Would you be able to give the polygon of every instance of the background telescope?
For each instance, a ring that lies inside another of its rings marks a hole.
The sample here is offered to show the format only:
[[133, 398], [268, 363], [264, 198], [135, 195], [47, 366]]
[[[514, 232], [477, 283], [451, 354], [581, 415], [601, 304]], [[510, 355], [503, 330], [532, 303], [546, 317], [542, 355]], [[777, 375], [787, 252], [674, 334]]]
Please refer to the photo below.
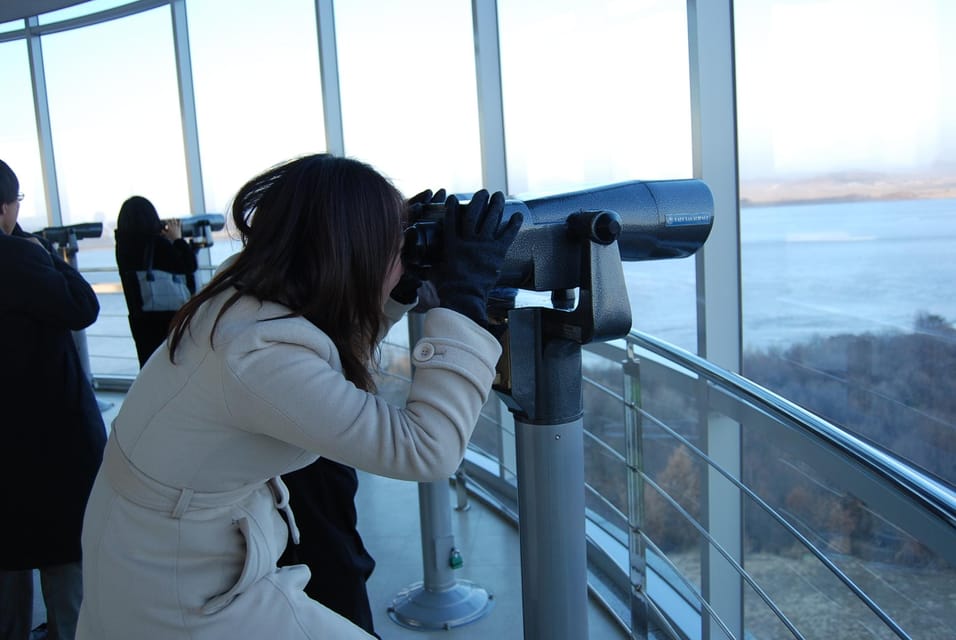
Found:
[[101, 222], [91, 222], [55, 227], [47, 227], [36, 233], [48, 241], [60, 247], [75, 246], [78, 239], [101, 237], [103, 226]]
[[[505, 202], [504, 220], [520, 211], [524, 218], [522, 227], [507, 255], [497, 285], [536, 291], [572, 289], [582, 285], [582, 245], [590, 241], [605, 246], [617, 240], [621, 261], [636, 261], [686, 257], [695, 253], [708, 237], [713, 223], [713, 199], [709, 188], [699, 179], [634, 181], [522, 201], [510, 199]], [[441, 259], [441, 228], [445, 209], [444, 204], [424, 204], [422, 217], [406, 230], [404, 256], [407, 266], [423, 268], [435, 266]]]

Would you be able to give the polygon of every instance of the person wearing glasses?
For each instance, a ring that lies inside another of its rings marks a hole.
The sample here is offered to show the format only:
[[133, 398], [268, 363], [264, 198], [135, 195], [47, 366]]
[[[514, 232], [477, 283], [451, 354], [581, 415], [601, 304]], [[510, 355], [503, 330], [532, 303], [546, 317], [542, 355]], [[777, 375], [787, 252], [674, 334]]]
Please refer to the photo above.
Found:
[[15, 172], [0, 160], [0, 333], [4, 338], [0, 368], [0, 387], [4, 398], [0, 436], [0, 504], [3, 510], [3, 524], [0, 528], [0, 638], [29, 638], [33, 614], [33, 570], [39, 569], [48, 637], [69, 640], [73, 639], [82, 596], [81, 557], [81, 529], [84, 511], [106, 440], [104, 422], [75, 345], [72, 332], [92, 325], [99, 313], [99, 303], [93, 290], [78, 272], [52, 251], [45, 241], [20, 229], [18, 219], [22, 195]]

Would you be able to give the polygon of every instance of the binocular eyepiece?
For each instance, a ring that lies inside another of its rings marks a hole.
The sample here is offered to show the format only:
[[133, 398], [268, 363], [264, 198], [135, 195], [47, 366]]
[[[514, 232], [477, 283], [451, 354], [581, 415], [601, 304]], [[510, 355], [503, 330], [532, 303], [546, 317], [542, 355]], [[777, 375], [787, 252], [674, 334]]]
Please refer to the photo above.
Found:
[[[701, 180], [689, 179], [661, 181], [634, 181], [525, 201], [510, 199], [505, 201], [502, 222], [519, 212], [525, 220], [506, 256], [497, 285], [536, 291], [572, 289], [581, 285], [581, 247], [583, 241], [606, 245], [617, 241], [622, 261], [636, 261], [687, 257], [695, 253], [703, 244], [710, 232], [713, 222], [713, 199], [709, 189]], [[424, 272], [440, 266], [443, 259], [442, 229], [446, 208], [441, 202], [422, 205], [421, 214], [404, 232], [403, 262], [408, 269]]]
[[404, 242], [402, 250], [402, 261], [406, 268], [424, 270], [436, 267], [442, 262], [443, 253], [442, 238], [443, 219], [446, 211], [444, 204], [428, 204], [423, 206], [422, 215], [419, 219], [404, 230]]

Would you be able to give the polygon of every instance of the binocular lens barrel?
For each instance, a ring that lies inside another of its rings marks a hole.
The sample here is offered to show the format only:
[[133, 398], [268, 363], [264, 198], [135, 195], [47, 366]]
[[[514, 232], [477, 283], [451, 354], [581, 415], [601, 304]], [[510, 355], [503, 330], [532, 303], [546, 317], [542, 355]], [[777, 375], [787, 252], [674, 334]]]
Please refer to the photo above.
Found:
[[[524, 216], [523, 225], [505, 259], [497, 286], [543, 291], [580, 287], [582, 242], [594, 241], [604, 245], [617, 240], [622, 262], [689, 257], [696, 252], [707, 239], [713, 224], [713, 196], [704, 182], [694, 179], [659, 181], [635, 181], [523, 201], [510, 199], [505, 202], [503, 219], [507, 220], [518, 211]], [[444, 204], [429, 204], [424, 207], [422, 217], [406, 230], [403, 258], [407, 267], [429, 268], [439, 265], [442, 259], [441, 228], [445, 212]], [[588, 234], [580, 233], [583, 225]]]

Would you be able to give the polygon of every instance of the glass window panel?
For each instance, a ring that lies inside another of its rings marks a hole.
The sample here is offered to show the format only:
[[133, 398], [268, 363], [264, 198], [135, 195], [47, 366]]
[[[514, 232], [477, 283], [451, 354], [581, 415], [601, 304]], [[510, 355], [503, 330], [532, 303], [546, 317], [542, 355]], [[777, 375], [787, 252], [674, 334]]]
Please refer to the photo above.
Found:
[[481, 187], [481, 175], [475, 67], [470, 3], [465, 0], [426, 0], [410, 4], [378, 0], [357, 0], [336, 4], [336, 26], [346, 153], [368, 162], [390, 177], [399, 189], [410, 196], [426, 188], [446, 188], [452, 191], [473, 191]]
[[191, 0], [187, 5], [205, 199], [208, 211], [223, 212], [239, 188], [250, 178], [273, 165], [299, 155], [322, 152], [326, 149], [314, 4], [311, 0], [282, 0], [266, 3], [249, 0]]
[[[622, 181], [689, 178], [693, 176], [686, 4], [681, 0], [630, 2], [607, 0], [586, 4], [569, 0], [501, 0], [499, 6], [503, 94], [510, 190], [517, 194], [558, 193]], [[634, 327], [692, 351], [696, 349], [696, 302], [694, 260], [624, 263]]]
[[169, 9], [165, 7], [133, 16], [42, 37], [55, 156], [64, 224], [101, 220], [105, 222], [104, 237], [110, 237], [122, 202], [135, 193], [151, 200], [163, 217], [181, 216], [189, 211], [181, 124]]
[[684, 1], [623, 2], [619, 0], [603, 0], [585, 4], [571, 0], [503, 0], [499, 5], [502, 74], [510, 190], [516, 193], [563, 191], [624, 180], [692, 178], [692, 158], [686, 8]]
[[17, 176], [20, 184], [20, 190], [26, 197], [21, 203], [18, 221], [22, 228], [28, 231], [36, 231], [48, 225], [46, 216], [48, 208], [45, 199], [36, 123], [32, 100], [32, 91], [27, 48], [24, 40], [0, 44], [0, 67], [3, 71], [5, 92], [11, 98], [0, 102], [0, 159], [7, 163]]
[[916, 0], [906, 3], [835, 0], [826, 3], [791, 0], [738, 0], [735, 4], [738, 125], [740, 156], [744, 374], [836, 423], [892, 451], [956, 486], [956, 380], [956, 302], [951, 289], [956, 279], [956, 182], [952, 181], [956, 157], [956, 44], [950, 36], [956, 26], [956, 4], [935, 0]]

